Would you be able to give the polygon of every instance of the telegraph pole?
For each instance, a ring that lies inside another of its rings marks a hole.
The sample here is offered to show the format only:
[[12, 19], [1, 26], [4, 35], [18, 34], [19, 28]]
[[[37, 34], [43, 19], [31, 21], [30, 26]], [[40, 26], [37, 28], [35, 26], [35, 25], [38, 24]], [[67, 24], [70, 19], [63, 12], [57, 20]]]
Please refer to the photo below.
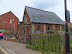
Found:
[[65, 25], [66, 30], [65, 34], [66, 46], [66, 54], [70, 54], [70, 41], [69, 36], [70, 38], [69, 34], [67, 21], [67, 7], [66, 0], [64, 1], [65, 3], [65, 22], [66, 20]]

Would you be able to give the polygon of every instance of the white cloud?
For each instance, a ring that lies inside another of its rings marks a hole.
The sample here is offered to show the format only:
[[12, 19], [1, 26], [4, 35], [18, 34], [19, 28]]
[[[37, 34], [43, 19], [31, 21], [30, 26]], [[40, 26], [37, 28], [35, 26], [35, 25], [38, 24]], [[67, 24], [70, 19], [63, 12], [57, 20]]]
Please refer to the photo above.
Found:
[[[36, 8], [41, 9], [48, 11], [55, 12], [63, 21], [65, 19], [64, 14], [64, 0], [0, 0], [0, 14], [2, 14], [6, 12], [11, 11], [20, 19], [21, 22], [22, 20], [25, 6], [28, 6]], [[68, 11], [69, 10], [72, 18], [72, 11], [72, 9], [71, 11], [72, 7], [72, 0], [67, 0]], [[71, 18], [71, 23], [72, 21], [72, 20]]]

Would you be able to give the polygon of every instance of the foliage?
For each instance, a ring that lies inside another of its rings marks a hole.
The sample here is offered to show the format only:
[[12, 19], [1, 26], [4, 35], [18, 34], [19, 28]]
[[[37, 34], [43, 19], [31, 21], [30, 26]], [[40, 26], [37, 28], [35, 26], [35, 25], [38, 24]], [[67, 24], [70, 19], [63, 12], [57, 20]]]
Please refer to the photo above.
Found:
[[72, 32], [72, 27], [70, 27], [70, 31]]
[[[26, 48], [32, 49], [32, 50], [36, 50], [42, 52], [43, 54], [59, 54], [54, 51], [52, 51], [52, 49], [54, 50], [55, 48], [52, 48], [52, 47], [55, 47], [55, 45], [54, 44], [52, 44], [52, 40], [49, 39], [49, 41], [47, 41], [47, 46], [46, 43], [45, 43], [45, 48], [43, 48], [43, 41], [42, 40], [44, 40], [44, 37], [47, 36], [47, 34], [45, 35], [44, 34], [33, 34], [33, 37], [32, 37], [32, 45], [30, 45], [29, 44], [26, 46]], [[58, 47], [58, 42], [59, 40], [57, 38], [58, 38], [56, 35], [58, 34], [51, 34], [52, 36], [55, 36], [55, 38], [57, 43], [56, 43], [56, 46], [57, 46], [57, 52], [59, 49], [58, 49], [59, 47]], [[70, 52], [72, 53], [72, 38], [70, 38]], [[63, 52], [63, 47], [62, 47], [62, 44], [59, 45], [61, 46], [60, 48], [61, 48], [61, 52]], [[46, 38], [45, 42], [46, 42], [47, 38]], [[62, 43], [62, 39], [60, 43]], [[35, 39], [34, 36], [35, 36]], [[54, 41], [55, 41], [53, 38]], [[43, 39], [42, 38], [43, 37]], [[40, 42], [42, 42], [40, 43]], [[48, 42], [50, 42], [48, 43]], [[50, 44], [48, 45], [48, 44]], [[50, 34], [49, 35], [50, 35]], [[50, 38], [50, 37], [49, 38]], [[39, 38], [39, 39], [38, 38]], [[62, 53], [61, 54], [62, 54]]]
[[25, 47], [33, 50], [35, 50], [39, 51], [43, 53], [48, 52], [48, 50], [42, 49], [38, 46], [36, 45], [29, 45], [29, 44]]
[[[32, 37], [31, 41], [32, 39], [32, 44], [33, 48], [32, 49], [41, 51], [43, 53], [50, 51], [54, 52], [57, 51], [59, 52], [59, 47], [61, 48], [61, 53], [63, 51], [62, 42], [62, 41], [59, 34], [44, 34], [46, 35], [42, 34], [34, 34], [33, 33]], [[61, 46], [59, 46], [59, 45], [60, 45]], [[56, 49], [56, 50], [55, 51], [55, 49]]]
[[17, 39], [18, 39], [17, 35], [16, 38]]
[[72, 38], [70, 38], [70, 50], [72, 53]]
[[[26, 45], [26, 48], [34, 50], [39, 51], [43, 54], [58, 54], [58, 53], [50, 51], [46, 50], [48, 49], [43, 49], [39, 47], [36, 45], [28, 45], [30, 44]], [[60, 52], [59, 54], [61, 54]]]
[[25, 43], [24, 41], [24, 44], [28, 44], [30, 43], [26, 41]]
[[65, 31], [67, 29], [63, 28], [62, 31]]

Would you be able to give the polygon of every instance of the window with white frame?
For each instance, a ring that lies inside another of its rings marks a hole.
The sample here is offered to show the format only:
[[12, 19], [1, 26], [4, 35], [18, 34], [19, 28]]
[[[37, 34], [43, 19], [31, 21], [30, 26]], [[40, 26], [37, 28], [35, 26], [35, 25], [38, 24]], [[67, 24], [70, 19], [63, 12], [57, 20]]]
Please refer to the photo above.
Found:
[[12, 23], [12, 19], [10, 19], [10, 23]]
[[10, 23], [13, 23], [11, 22], [15, 20], [14, 19], [10, 19]]

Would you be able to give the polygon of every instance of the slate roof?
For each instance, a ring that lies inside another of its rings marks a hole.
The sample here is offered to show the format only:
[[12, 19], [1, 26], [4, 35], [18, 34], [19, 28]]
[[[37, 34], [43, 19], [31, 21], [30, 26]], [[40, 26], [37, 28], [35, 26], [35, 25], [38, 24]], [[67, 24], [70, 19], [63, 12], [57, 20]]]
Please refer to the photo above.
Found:
[[25, 7], [29, 16], [32, 23], [41, 23], [54, 24], [58, 24], [65, 25], [65, 22], [58, 17], [55, 13], [51, 12], [38, 9], [26, 6], [27, 7]]

